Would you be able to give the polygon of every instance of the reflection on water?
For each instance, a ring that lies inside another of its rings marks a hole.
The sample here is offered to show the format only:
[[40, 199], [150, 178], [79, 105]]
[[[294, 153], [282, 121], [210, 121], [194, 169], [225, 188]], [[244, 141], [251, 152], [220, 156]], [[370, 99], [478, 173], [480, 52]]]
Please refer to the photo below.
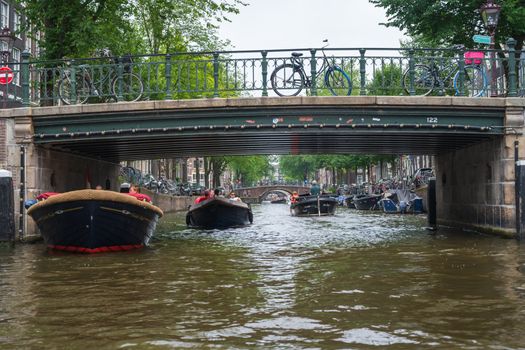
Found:
[[298, 218], [290, 216], [286, 204], [264, 204], [254, 207], [254, 224], [245, 228], [203, 231], [188, 229], [184, 226], [184, 214], [168, 215], [161, 221], [150, 248], [139, 251], [93, 255], [82, 255], [47, 252], [42, 244], [0, 247], [0, 349], [96, 349], [267, 348], [305, 349], [376, 348], [409, 349], [434, 348], [495, 349], [523, 349], [525, 345], [525, 248], [515, 241], [443, 229], [434, 234], [425, 231], [426, 218], [422, 216], [387, 216], [371, 212], [359, 212], [341, 208], [335, 217]]

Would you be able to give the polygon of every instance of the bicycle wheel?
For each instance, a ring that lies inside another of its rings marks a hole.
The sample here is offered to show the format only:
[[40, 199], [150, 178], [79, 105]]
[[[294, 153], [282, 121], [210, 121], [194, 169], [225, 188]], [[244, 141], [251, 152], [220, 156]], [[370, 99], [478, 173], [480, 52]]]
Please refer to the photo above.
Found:
[[[488, 85], [488, 81], [485, 73], [481, 67], [472, 65], [468, 65], [464, 67], [464, 80], [463, 85], [465, 96], [472, 97], [480, 97], [484, 95], [487, 90]], [[453, 84], [456, 94], [460, 94], [459, 81], [459, 69], [454, 77]]]
[[[142, 81], [140, 77], [133, 73], [123, 73], [121, 76], [121, 82], [122, 89], [121, 93], [123, 101], [132, 102], [139, 100], [142, 96], [144, 91], [144, 86]], [[119, 81], [118, 77], [115, 77], [111, 85], [113, 95], [118, 97], [119, 87]]]
[[[430, 67], [425, 65], [415, 65], [414, 70], [414, 95], [425, 96], [429, 95], [433, 91], [436, 81], [435, 77]], [[404, 89], [407, 94], [410, 94], [410, 72], [407, 68], [403, 75], [402, 84]]]
[[305, 78], [303, 72], [298, 68], [292, 64], [284, 64], [277, 67], [272, 73], [270, 79], [272, 88], [278, 96], [295, 96], [299, 94], [303, 88], [305, 84]]
[[348, 75], [339, 67], [331, 67], [326, 70], [325, 76], [325, 84], [326, 86], [334, 96], [339, 96], [350, 95], [352, 90], [352, 83]]
[[72, 84], [70, 76], [66, 76], [59, 82], [58, 89], [58, 94], [60, 99], [63, 103], [68, 105], [75, 104], [84, 104], [88, 100], [90, 93], [90, 87], [88, 82], [80, 75], [76, 77], [75, 86], [75, 97], [72, 101]]

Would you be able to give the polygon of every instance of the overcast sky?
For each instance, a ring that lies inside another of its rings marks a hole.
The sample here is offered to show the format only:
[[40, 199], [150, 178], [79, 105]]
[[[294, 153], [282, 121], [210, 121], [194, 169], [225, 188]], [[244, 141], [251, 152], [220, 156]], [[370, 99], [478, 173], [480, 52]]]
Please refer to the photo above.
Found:
[[230, 16], [231, 23], [222, 23], [219, 33], [223, 39], [230, 39], [233, 49], [237, 50], [320, 47], [324, 38], [329, 39], [330, 47], [399, 47], [399, 40], [404, 37], [401, 32], [395, 28], [387, 28], [378, 24], [387, 20], [384, 9], [375, 7], [366, 0], [244, 0], [250, 5], [240, 8], [240, 14]]

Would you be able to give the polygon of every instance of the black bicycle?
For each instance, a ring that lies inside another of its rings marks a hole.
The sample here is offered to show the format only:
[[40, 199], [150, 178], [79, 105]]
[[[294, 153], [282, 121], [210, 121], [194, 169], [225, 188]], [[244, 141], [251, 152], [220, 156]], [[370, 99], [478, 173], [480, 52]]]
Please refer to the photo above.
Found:
[[119, 94], [123, 101], [131, 102], [139, 100], [142, 96], [144, 91], [144, 85], [141, 78], [138, 75], [131, 72], [132, 62], [130, 56], [125, 57], [123, 63], [123, 72], [118, 76], [117, 69], [118, 60], [112, 56], [109, 49], [103, 49], [99, 51], [100, 57], [110, 60], [112, 64], [98, 69], [96, 75], [93, 66], [87, 65], [88, 64], [75, 66], [75, 81], [73, 81], [73, 69], [69, 68], [64, 70], [63, 76], [58, 85], [58, 93], [62, 102], [66, 104], [85, 104], [91, 96], [107, 101], [117, 101]]
[[[442, 92], [452, 80], [452, 86], [456, 95], [459, 95], [462, 89], [466, 97], [478, 97], [486, 95], [488, 88], [488, 80], [483, 67], [483, 57], [475, 59], [465, 59], [465, 64], [463, 68], [463, 83], [460, 87], [460, 73], [459, 66], [456, 61], [451, 59], [443, 65], [439, 65], [433, 60], [428, 64], [415, 64], [413, 72], [413, 81], [411, 81], [411, 72], [407, 68], [403, 74], [402, 85], [406, 93], [409, 94], [411, 89], [415, 95], [426, 96], [430, 94], [438, 87]], [[455, 45], [453, 49], [464, 49], [463, 45]]]
[[[311, 88], [312, 84], [312, 77], [307, 75], [301, 57], [303, 53], [293, 52], [291, 55], [291, 63], [287, 63], [277, 66], [271, 75], [270, 79], [272, 88], [278, 96], [296, 96], [305, 88]], [[326, 56], [324, 49], [328, 44], [321, 48], [323, 55], [323, 62], [320, 68], [315, 74], [316, 80], [324, 72], [324, 82], [331, 94], [335, 96], [340, 95], [350, 95], [352, 90], [352, 83], [350, 78], [342, 68], [336, 65], [333, 59]], [[326, 39], [322, 42], [327, 43]]]

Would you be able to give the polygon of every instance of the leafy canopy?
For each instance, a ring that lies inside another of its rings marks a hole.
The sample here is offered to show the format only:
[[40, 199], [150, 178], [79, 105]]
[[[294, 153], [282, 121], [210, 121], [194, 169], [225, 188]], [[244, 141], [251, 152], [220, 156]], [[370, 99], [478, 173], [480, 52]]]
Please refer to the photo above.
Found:
[[[435, 46], [458, 44], [463, 44], [467, 47], [473, 47], [472, 36], [476, 34], [488, 34], [479, 10], [486, 0], [369, 0], [373, 5], [386, 9], [387, 22], [382, 24], [388, 27], [396, 27], [403, 31], [412, 38], [416, 38]], [[518, 41], [518, 48], [521, 48], [525, 37], [525, 2], [521, 0], [494, 0], [502, 8], [496, 34], [496, 42], [505, 42], [507, 38], [512, 37]]]

